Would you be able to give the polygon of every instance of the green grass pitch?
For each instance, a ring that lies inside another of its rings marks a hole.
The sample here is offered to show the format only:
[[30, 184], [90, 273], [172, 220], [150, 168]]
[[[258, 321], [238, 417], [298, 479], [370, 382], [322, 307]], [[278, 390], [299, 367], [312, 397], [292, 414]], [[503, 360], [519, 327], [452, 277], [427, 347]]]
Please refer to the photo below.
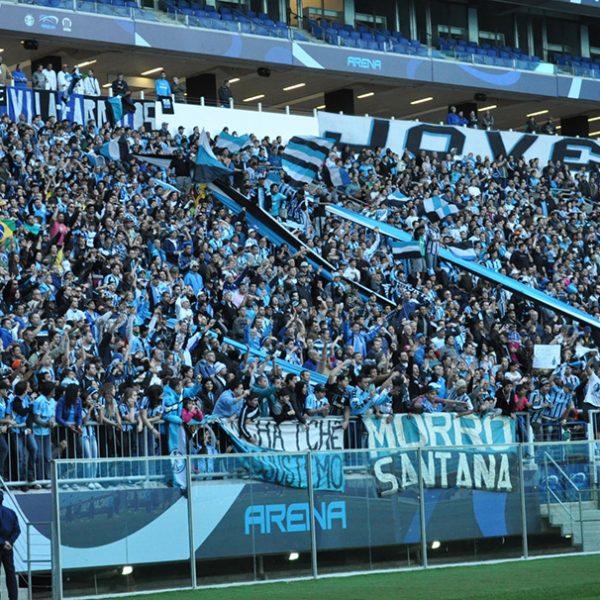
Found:
[[465, 567], [440, 568], [425, 570], [331, 578], [287, 583], [271, 583], [246, 586], [144, 595], [139, 597], [146, 600], [314, 600], [320, 598], [324, 600], [425, 600], [430, 598], [436, 600], [600, 600], [600, 555], [590, 555]]

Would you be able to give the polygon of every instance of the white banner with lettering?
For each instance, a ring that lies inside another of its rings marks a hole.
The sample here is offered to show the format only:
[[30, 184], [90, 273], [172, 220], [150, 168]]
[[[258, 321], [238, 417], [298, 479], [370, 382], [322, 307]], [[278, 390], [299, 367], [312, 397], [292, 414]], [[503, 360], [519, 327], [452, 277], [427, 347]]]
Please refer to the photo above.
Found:
[[600, 163], [600, 144], [592, 139], [530, 134], [521, 132], [501, 131], [486, 131], [457, 126], [431, 124], [411, 121], [376, 119], [372, 117], [352, 116], [318, 112], [319, 135], [339, 138], [339, 145], [347, 144], [359, 147], [380, 147], [389, 148], [401, 155], [406, 149], [415, 156], [422, 150], [444, 154], [451, 152], [458, 156], [465, 156], [469, 155], [494, 158], [502, 155], [516, 158], [523, 157], [526, 161], [537, 157], [542, 165], [546, 165], [548, 161], [560, 161], [572, 166], [584, 166], [593, 163]]

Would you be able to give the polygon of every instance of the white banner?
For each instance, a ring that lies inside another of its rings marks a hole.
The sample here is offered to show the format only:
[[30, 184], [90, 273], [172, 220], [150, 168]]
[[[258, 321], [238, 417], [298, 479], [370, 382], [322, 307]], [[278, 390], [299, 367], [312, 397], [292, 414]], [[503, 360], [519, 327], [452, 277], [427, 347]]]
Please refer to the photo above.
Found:
[[310, 420], [308, 428], [296, 421], [286, 421], [278, 425], [274, 420], [263, 418], [254, 423], [248, 423], [248, 431], [256, 440], [258, 446], [278, 451], [293, 452], [304, 452], [310, 450], [344, 450], [344, 431], [341, 426], [343, 418], [328, 417], [330, 418], [315, 418]]
[[519, 132], [501, 131], [487, 131], [447, 125], [436, 125], [411, 121], [377, 119], [370, 117], [349, 116], [323, 112], [318, 112], [319, 135], [339, 137], [338, 146], [348, 144], [360, 147], [371, 147], [380, 146], [391, 149], [400, 156], [406, 149], [416, 156], [421, 150], [443, 154], [451, 152], [458, 156], [469, 155], [494, 158], [500, 155], [522, 157], [526, 160], [538, 158], [541, 166], [545, 166], [549, 160], [560, 161], [572, 166], [588, 165], [592, 162], [600, 163], [600, 144], [592, 139], [566, 137], [553, 135], [538, 135]]
[[548, 369], [553, 370], [558, 367], [561, 361], [561, 344], [547, 345], [536, 344], [534, 345], [533, 364], [533, 369]]

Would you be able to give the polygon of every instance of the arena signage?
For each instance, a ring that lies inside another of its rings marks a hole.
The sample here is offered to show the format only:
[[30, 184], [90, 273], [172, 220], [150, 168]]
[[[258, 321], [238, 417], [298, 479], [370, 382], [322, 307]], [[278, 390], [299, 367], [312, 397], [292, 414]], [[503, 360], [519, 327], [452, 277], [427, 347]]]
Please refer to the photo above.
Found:
[[379, 59], [366, 58], [364, 57], [348, 56], [346, 62], [347, 66], [353, 68], [357, 68], [366, 70], [382, 71], [382, 61]]
[[[7, 113], [12, 120], [18, 122], [23, 120], [30, 123], [37, 114], [45, 121], [49, 118], [55, 118], [60, 121], [66, 119], [70, 122], [84, 125], [91, 120], [95, 121], [97, 126], [103, 126], [108, 120], [105, 104], [106, 98], [80, 95], [75, 94], [71, 95], [65, 104], [61, 99], [59, 93], [41, 90], [34, 90], [27, 88], [17, 88], [8, 86], [1, 89], [0, 96], [0, 115]], [[155, 124], [154, 114], [156, 102], [147, 100], [136, 100], [134, 103], [136, 107], [136, 112], [123, 117], [121, 123], [127, 127], [138, 128], [147, 123], [153, 129]]]
[[575, 167], [600, 163], [600, 144], [592, 139], [532, 134], [507, 131], [486, 131], [457, 126], [425, 124], [408, 121], [375, 119], [371, 117], [360, 117], [318, 112], [320, 135], [338, 138], [340, 144], [358, 147], [387, 147], [399, 154], [409, 151], [413, 156], [423, 151], [430, 154], [434, 152], [443, 155], [450, 153], [459, 156], [486, 157], [495, 158], [501, 155], [528, 160], [538, 158], [541, 166], [545, 166], [549, 161], [560, 161]]
[[[247, 508], [244, 515], [244, 535], [250, 535], [255, 532], [262, 534], [270, 534], [275, 530], [284, 533], [310, 532], [310, 510], [308, 502], [299, 502], [286, 505], [282, 504], [252, 505]], [[336, 525], [342, 529], [347, 529], [346, 502], [342, 500], [328, 502], [322, 502], [314, 506], [314, 516], [316, 526], [323, 531], [332, 530]]]

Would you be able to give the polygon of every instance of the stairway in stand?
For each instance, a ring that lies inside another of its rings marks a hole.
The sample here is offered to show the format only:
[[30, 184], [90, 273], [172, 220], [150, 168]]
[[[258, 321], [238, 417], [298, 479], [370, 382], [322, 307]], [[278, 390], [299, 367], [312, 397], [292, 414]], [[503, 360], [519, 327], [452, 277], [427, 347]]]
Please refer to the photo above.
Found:
[[581, 548], [585, 552], [600, 552], [600, 509], [597, 501], [581, 501], [581, 511], [579, 502], [569, 502], [545, 504], [541, 506], [541, 514], [548, 519], [550, 525], [561, 528], [562, 536], [571, 536], [572, 544]]

